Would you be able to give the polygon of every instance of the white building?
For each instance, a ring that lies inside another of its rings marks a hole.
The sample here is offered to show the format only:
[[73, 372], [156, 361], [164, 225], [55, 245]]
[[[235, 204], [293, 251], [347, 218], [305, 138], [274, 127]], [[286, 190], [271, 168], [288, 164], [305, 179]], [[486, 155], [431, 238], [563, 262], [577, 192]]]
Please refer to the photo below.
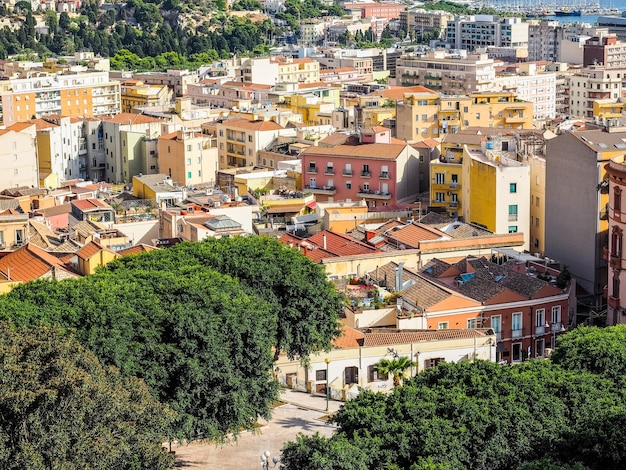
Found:
[[507, 91], [515, 93], [519, 99], [533, 103], [533, 120], [543, 120], [556, 117], [556, 92], [557, 74], [550, 72], [538, 72], [536, 64], [530, 63], [524, 63], [519, 66], [518, 74], [502, 75], [497, 77], [493, 82], [495, 89], [492, 91]]
[[616, 99], [622, 96], [623, 82], [626, 73], [626, 69], [606, 69], [603, 67], [591, 67], [565, 77], [565, 87], [567, 91], [567, 99], [566, 108], [569, 114], [580, 117], [593, 117], [593, 101], [598, 100]]
[[446, 40], [454, 48], [472, 51], [478, 48], [484, 48], [490, 46], [521, 48], [528, 49], [528, 23], [522, 22], [522, 18], [502, 18], [492, 15], [476, 15], [472, 16], [457, 16], [452, 22], [448, 22]]
[[33, 126], [28, 126], [31, 128], [22, 132], [10, 129], [4, 129], [0, 130], [0, 163], [2, 170], [0, 173], [0, 188], [4, 189], [12, 187], [39, 187], [38, 175], [37, 154]]

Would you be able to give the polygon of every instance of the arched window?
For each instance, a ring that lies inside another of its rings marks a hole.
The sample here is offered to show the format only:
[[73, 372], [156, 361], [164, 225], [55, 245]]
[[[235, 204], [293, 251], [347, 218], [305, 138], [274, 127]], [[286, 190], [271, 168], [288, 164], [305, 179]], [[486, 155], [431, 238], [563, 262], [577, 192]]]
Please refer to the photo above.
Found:
[[613, 206], [614, 212], [619, 213], [621, 213], [621, 195], [622, 191], [620, 187], [616, 186], [614, 188], [614, 199]]
[[610, 250], [611, 256], [617, 257], [621, 257], [622, 247], [622, 239], [623, 235], [621, 229], [617, 227], [614, 227], [611, 236], [611, 245]]
[[612, 297], [616, 299], [620, 299], [620, 292], [619, 294], [620, 288], [620, 281], [618, 273], [614, 273], [612, 281]]

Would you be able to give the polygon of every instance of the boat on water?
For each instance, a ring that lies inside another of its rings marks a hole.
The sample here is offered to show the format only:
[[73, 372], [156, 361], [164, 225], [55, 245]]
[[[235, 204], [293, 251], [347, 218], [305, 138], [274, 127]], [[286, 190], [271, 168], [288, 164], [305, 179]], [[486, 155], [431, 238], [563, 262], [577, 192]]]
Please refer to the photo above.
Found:
[[558, 17], [575, 16], [581, 16], [582, 14], [582, 10], [572, 10], [564, 9], [562, 10], [558, 10], [554, 12], [554, 16]]

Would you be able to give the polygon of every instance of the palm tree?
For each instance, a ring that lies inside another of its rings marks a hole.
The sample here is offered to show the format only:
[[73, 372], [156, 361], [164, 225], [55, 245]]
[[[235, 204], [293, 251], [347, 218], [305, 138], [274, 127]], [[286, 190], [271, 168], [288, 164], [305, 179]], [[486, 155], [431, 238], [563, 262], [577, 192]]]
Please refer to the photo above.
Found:
[[409, 357], [396, 357], [392, 359], [381, 359], [378, 363], [374, 365], [375, 369], [380, 375], [385, 376], [392, 374], [393, 378], [394, 387], [401, 385], [401, 382], [407, 370], [416, 365]]

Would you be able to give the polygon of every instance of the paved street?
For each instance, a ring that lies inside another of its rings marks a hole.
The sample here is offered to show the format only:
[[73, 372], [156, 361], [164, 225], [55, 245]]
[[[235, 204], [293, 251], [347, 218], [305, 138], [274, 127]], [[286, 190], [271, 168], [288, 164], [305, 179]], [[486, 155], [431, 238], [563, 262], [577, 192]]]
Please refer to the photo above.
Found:
[[[328, 436], [332, 434], [334, 426], [328, 425], [321, 419], [326, 415], [325, 408], [326, 404], [324, 398], [290, 390], [286, 390], [281, 396], [281, 400], [287, 403], [275, 409], [271, 421], [254, 433], [247, 432], [240, 435], [237, 442], [220, 446], [198, 443], [180, 446], [173, 445], [172, 450], [176, 451], [179, 468], [201, 470], [207, 469], [238, 470], [260, 468], [260, 456], [265, 450], [269, 450], [273, 456], [280, 454], [280, 450], [285, 442], [295, 439], [297, 433], [311, 434], [318, 433]], [[329, 412], [335, 412], [339, 407], [341, 403], [332, 401], [329, 404]]]

